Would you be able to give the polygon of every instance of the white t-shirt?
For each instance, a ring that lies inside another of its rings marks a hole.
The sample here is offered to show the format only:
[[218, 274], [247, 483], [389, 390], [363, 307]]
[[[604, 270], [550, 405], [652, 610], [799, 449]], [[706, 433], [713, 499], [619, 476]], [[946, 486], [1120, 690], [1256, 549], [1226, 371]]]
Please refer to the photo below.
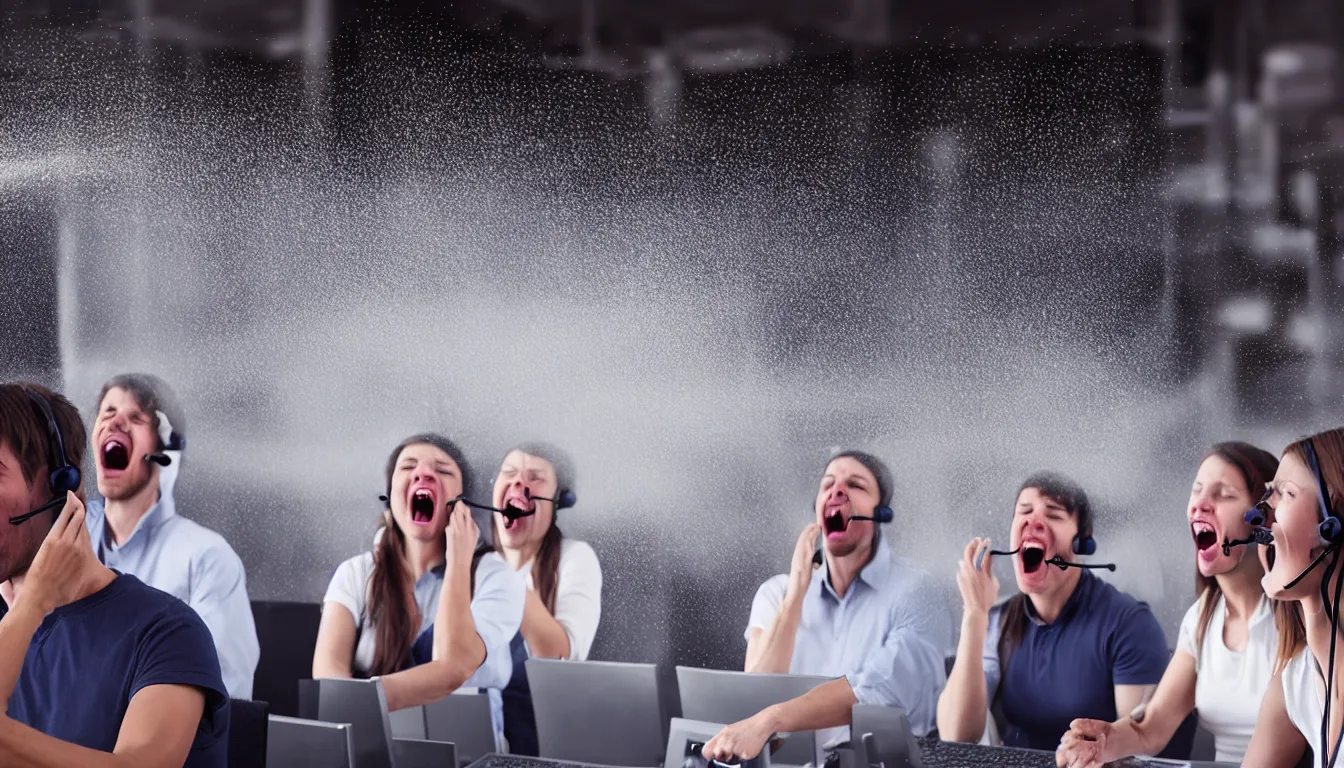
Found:
[[1194, 658], [1197, 677], [1195, 698], [1200, 724], [1214, 736], [1216, 761], [1241, 763], [1254, 730], [1261, 700], [1273, 675], [1277, 651], [1277, 633], [1270, 601], [1263, 597], [1249, 621], [1248, 636], [1244, 650], [1240, 652], [1229, 650], [1223, 640], [1226, 612], [1226, 599], [1220, 593], [1200, 648], [1195, 647], [1197, 625], [1205, 598], [1204, 594], [1188, 610], [1181, 623], [1177, 648]]
[[1323, 714], [1324, 688], [1323, 675], [1309, 647], [1305, 645], [1286, 665], [1282, 673], [1282, 680], [1286, 712], [1289, 718], [1306, 740], [1313, 754], [1312, 767], [1321, 765], [1320, 731]]
[[[599, 561], [592, 547], [583, 541], [565, 538], [561, 541], [554, 619], [565, 629], [570, 647], [569, 660], [586, 660], [598, 628], [601, 612], [602, 573]], [[518, 574], [525, 578], [527, 589], [535, 589], [531, 561], [518, 569]]]

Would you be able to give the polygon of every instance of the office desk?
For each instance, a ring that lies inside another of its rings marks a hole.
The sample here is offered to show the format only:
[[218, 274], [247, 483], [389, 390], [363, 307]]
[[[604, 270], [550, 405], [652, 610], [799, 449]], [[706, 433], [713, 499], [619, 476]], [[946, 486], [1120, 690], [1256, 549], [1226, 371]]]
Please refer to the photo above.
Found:
[[[985, 747], [974, 745], [921, 740], [924, 768], [1055, 768], [1054, 753], [1032, 750]], [[491, 753], [471, 763], [470, 768], [574, 768], [578, 766], [594, 768], [594, 764], [580, 763]], [[1119, 768], [1167, 768], [1184, 764], [1173, 761], [1145, 761], [1132, 758], [1110, 764]], [[669, 766], [665, 768], [680, 768], [680, 766]]]

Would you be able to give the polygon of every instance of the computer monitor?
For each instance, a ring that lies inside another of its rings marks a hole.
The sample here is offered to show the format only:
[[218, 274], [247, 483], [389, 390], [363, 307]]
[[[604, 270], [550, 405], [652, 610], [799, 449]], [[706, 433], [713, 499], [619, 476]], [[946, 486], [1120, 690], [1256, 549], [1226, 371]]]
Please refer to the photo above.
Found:
[[654, 766], [662, 759], [667, 738], [666, 728], [669, 714], [663, 711], [657, 666], [650, 664], [529, 658], [525, 663], [530, 689], [541, 757], [581, 762], [636, 766]]
[[332, 723], [351, 723], [354, 727], [354, 768], [393, 768], [391, 728], [385, 694], [380, 681], [373, 680], [324, 678], [319, 681], [318, 715], [320, 720]]
[[[677, 666], [676, 671], [683, 718], [714, 723], [732, 723], [749, 718], [769, 706], [793, 699], [832, 679], [828, 677], [778, 674], [767, 674], [703, 669]], [[774, 764], [796, 765], [811, 764], [821, 766], [822, 758], [815, 730], [795, 734], [771, 757]]]
[[485, 692], [467, 692], [460, 690], [423, 707], [427, 739], [455, 744], [459, 763], [465, 765], [497, 750], [489, 695]]
[[314, 768], [354, 768], [354, 745], [352, 727], [349, 723], [332, 723], [275, 715], [269, 715], [266, 764], [273, 766], [310, 766]]

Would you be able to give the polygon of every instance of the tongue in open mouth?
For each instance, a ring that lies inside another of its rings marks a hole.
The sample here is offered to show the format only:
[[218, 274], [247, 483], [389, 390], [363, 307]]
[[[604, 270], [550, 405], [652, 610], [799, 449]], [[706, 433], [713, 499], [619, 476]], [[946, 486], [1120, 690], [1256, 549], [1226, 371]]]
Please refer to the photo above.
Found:
[[1022, 559], [1024, 571], [1027, 573], [1034, 573], [1039, 570], [1045, 559], [1045, 550], [1037, 547], [1028, 547], [1022, 549], [1020, 555]]
[[433, 497], [428, 491], [416, 491], [412, 497], [411, 502], [411, 514], [412, 522], [426, 524], [432, 520], [435, 506]]
[[103, 449], [103, 466], [108, 469], [113, 470], [125, 470], [129, 465], [130, 456], [128, 447], [118, 441], [112, 440], [104, 444]]

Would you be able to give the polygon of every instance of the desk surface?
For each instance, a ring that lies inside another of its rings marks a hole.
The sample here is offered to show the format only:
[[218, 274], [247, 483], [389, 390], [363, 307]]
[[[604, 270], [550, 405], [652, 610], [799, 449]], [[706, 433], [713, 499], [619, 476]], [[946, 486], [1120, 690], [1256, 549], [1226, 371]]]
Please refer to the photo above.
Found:
[[[921, 740], [924, 768], [998, 768], [1055, 768], [1054, 753], [1030, 750], [987, 747], [930, 740]], [[587, 766], [591, 764], [492, 753], [482, 757], [471, 764], [470, 768], [535, 768]], [[1131, 758], [1112, 765], [1124, 768], [1156, 768], [1182, 764], [1165, 761], [1151, 762]]]

